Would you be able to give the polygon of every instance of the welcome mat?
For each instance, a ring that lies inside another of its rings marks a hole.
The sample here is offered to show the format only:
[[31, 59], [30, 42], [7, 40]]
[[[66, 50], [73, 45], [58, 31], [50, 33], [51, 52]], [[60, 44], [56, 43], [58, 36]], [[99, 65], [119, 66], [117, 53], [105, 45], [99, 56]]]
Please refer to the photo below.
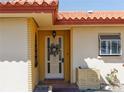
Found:
[[67, 87], [64, 88], [60, 87], [53, 87], [52, 90], [54, 92], [79, 92], [79, 91], [78, 87], [74, 87], [76, 88], [72, 87], [73, 88]]

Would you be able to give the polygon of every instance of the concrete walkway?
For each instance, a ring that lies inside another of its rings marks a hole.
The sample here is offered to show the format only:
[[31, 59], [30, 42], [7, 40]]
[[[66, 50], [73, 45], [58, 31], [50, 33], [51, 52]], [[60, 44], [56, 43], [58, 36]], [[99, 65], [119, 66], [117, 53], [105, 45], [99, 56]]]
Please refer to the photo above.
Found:
[[[36, 87], [34, 91], [35, 92], [47, 92], [51, 89], [52, 92], [124, 92], [124, 85], [121, 84], [120, 87], [112, 87], [111, 86], [112, 90], [106, 90], [106, 89], [102, 87], [98, 90], [90, 90], [92, 89], [84, 90], [79, 90], [78, 86], [75, 84], [71, 84], [66, 82], [60, 81], [46, 81], [44, 82], [39, 82], [39, 83]], [[51, 86], [51, 88], [48, 87]]]
[[113, 87], [112, 90], [113, 88], [112, 92], [124, 92], [124, 85], [122, 84], [121, 83], [120, 87]]

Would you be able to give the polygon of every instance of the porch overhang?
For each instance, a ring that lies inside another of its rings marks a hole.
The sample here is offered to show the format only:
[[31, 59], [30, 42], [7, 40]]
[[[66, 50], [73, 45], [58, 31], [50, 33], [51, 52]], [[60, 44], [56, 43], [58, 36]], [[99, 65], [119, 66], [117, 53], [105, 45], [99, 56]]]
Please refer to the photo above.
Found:
[[36, 22], [38, 26], [47, 26], [51, 25], [55, 23], [55, 18], [56, 18], [55, 16], [57, 15], [58, 7], [58, 0], [12, 0], [10, 1], [4, 2], [0, 2], [0, 17], [10, 17], [8, 18], [13, 17], [30, 17], [34, 18], [34, 19]]
[[38, 27], [45, 26], [51, 26], [52, 25], [54, 20], [53, 21], [52, 14], [50, 13], [8, 13], [10, 14], [6, 13], [2, 13], [1, 15], [0, 13], [0, 17], [3, 18], [33, 18]]

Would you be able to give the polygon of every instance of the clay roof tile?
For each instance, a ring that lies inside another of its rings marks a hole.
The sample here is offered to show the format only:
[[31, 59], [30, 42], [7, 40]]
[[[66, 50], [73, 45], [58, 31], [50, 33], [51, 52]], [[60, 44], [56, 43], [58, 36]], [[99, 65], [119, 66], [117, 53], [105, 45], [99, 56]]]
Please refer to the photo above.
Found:
[[5, 5], [9, 3], [9, 4], [14, 5], [17, 3], [23, 5], [26, 3], [29, 3], [27, 4], [31, 5], [35, 3], [36, 5], [36, 3], [40, 5], [44, 3], [48, 4], [49, 5], [53, 4], [53, 3], [57, 5], [58, 5], [58, 0], [7, 0], [9, 1], [4, 1], [0, 2], [1, 4], [5, 6]]
[[109, 19], [114, 19], [112, 18], [118, 19], [120, 17], [122, 19], [124, 19], [124, 11], [95, 11], [91, 13], [85, 12], [59, 12], [58, 15], [58, 19], [63, 19], [63, 17], [67, 19], [71, 19], [69, 18], [76, 19], [74, 18], [83, 19], [81, 18], [88, 19], [86, 18], [90, 19], [88, 18], [93, 19], [95, 19], [93, 18], [98, 19], [102, 19], [100, 18], [104, 19], [108, 18]]

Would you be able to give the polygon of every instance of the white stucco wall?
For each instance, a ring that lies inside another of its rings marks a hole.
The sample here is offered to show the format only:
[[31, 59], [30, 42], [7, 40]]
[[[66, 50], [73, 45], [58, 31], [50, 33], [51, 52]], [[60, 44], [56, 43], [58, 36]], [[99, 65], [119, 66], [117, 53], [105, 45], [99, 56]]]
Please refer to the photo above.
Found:
[[0, 18], [0, 91], [10, 91], [14, 92], [19, 91], [28, 91], [28, 52], [27, 45], [28, 47], [27, 38], [27, 19], [21, 18]]
[[[106, 26], [101, 26], [103, 27], [98, 26], [94, 27], [93, 26], [91, 27], [81, 27], [73, 28], [71, 34], [72, 34], [71, 39], [72, 37], [71, 43], [72, 41], [72, 56], [74, 57], [71, 57], [72, 63], [72, 82], [75, 83], [76, 81], [76, 68], [80, 66], [84, 68], [88, 67], [91, 68], [96, 68], [100, 69], [100, 72], [103, 79], [105, 78], [106, 74], [110, 73], [111, 69], [116, 68], [118, 71], [118, 77], [121, 83], [124, 83], [124, 67], [122, 67], [122, 64], [124, 64], [124, 27]], [[120, 33], [121, 35], [122, 52], [122, 56], [102, 56], [98, 56], [99, 54], [99, 48], [98, 35], [101, 33]], [[101, 82], [103, 82], [102, 79]]]

